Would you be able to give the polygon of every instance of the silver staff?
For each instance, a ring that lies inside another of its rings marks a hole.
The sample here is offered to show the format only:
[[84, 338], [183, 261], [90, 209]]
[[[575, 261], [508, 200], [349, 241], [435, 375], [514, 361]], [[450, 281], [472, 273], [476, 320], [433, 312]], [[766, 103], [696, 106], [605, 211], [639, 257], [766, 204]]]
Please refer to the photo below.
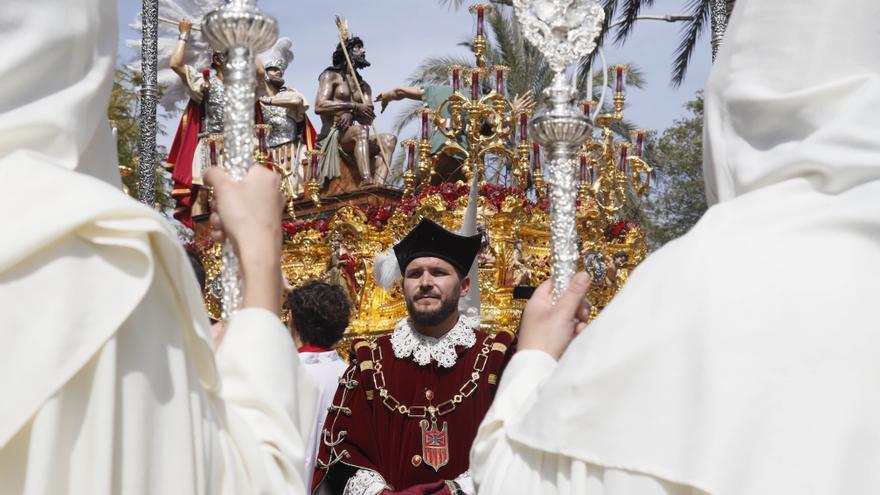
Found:
[[[201, 28], [206, 40], [217, 50], [227, 52], [227, 62], [223, 68], [226, 99], [224, 119], [224, 143], [226, 158], [222, 163], [234, 180], [242, 180], [253, 163], [254, 141], [255, 71], [254, 54], [269, 49], [277, 39], [278, 29], [275, 19], [258, 11], [255, 0], [233, 0], [206, 15]], [[223, 247], [222, 289], [222, 318], [227, 319], [241, 306], [242, 292], [239, 260], [231, 241], [227, 240]]]
[[711, 29], [712, 33], [711, 40], [711, 51], [712, 61], [714, 62], [725, 33], [730, 14], [728, 11], [729, 0], [711, 0]]
[[579, 254], [575, 219], [577, 184], [575, 170], [575, 154], [590, 129], [590, 120], [575, 108], [575, 91], [564, 74], [566, 69], [573, 63], [594, 50], [604, 16], [604, 12], [597, 0], [513, 0], [514, 9], [525, 36], [544, 56], [555, 73], [552, 85], [544, 91], [547, 104], [529, 122], [530, 135], [548, 151], [548, 182], [550, 186], [552, 273], [555, 300], [563, 293], [575, 273]]
[[137, 168], [138, 184], [138, 199], [152, 209], [155, 205], [156, 145], [157, 108], [158, 94], [157, 67], [158, 27], [158, 0], [143, 0], [142, 15], [142, 74], [143, 80], [140, 91], [139, 142], [139, 160]]

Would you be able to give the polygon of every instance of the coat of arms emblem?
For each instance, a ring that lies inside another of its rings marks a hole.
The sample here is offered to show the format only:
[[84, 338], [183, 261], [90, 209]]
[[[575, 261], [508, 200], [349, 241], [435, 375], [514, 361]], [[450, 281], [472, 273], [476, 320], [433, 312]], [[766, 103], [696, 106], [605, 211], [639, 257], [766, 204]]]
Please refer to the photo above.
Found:
[[438, 429], [436, 420], [429, 421], [423, 418], [420, 422], [422, 441], [422, 457], [425, 464], [437, 471], [449, 462], [449, 442], [447, 429], [448, 425], [444, 420], [442, 429]]

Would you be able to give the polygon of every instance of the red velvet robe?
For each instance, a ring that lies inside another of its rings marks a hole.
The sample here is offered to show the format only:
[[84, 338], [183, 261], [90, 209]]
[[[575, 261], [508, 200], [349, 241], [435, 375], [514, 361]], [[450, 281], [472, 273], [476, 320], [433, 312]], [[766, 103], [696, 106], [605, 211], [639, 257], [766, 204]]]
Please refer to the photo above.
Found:
[[[389, 335], [374, 340], [378, 349], [371, 350], [368, 340], [356, 339], [351, 348], [352, 363], [342, 378], [322, 432], [312, 487], [313, 493], [341, 493], [347, 480], [360, 468], [370, 469], [379, 473], [394, 490], [403, 490], [417, 485], [454, 479], [469, 468], [469, 452], [478, 427], [491, 403], [502, 371], [512, 353], [513, 335], [501, 332], [493, 338], [481, 331], [476, 331], [476, 343], [470, 348], [456, 347], [458, 357], [453, 368], [441, 368], [435, 361], [421, 367], [410, 358], [401, 359], [395, 358]], [[427, 406], [426, 389], [433, 392], [432, 405], [437, 406], [452, 398], [471, 377], [477, 358], [486, 360], [474, 391], [457, 404], [451, 413], [435, 416], [439, 430], [447, 423], [449, 461], [436, 471], [423, 459], [421, 419], [408, 417], [397, 410], [393, 412], [385, 405], [374, 380], [378, 360], [385, 379], [385, 387], [394, 398], [405, 406]], [[414, 490], [410, 493], [429, 494], [449, 493], [443, 483]], [[478, 358], [485, 346], [489, 350], [485, 358]]]

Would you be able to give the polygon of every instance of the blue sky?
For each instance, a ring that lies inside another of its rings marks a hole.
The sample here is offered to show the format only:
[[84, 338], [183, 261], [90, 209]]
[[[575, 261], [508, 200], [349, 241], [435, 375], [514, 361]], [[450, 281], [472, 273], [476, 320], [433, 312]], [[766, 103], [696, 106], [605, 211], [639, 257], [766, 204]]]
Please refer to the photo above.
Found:
[[[281, 35], [292, 38], [295, 57], [285, 75], [287, 85], [299, 89], [312, 102], [316, 93], [318, 75], [329, 63], [337, 38], [334, 15], [338, 14], [348, 18], [351, 31], [365, 39], [368, 58], [373, 65], [362, 72], [376, 93], [402, 85], [423, 59], [432, 56], [454, 54], [467, 55], [467, 49], [455, 45], [458, 41], [474, 36], [475, 22], [466, 9], [452, 10], [430, 0], [258, 0], [258, 7], [278, 19]], [[629, 91], [626, 114], [631, 121], [642, 127], [661, 131], [686, 114], [683, 105], [704, 87], [711, 64], [708, 32], [701, 38], [686, 79], [678, 89], [670, 86], [671, 61], [677, 43], [680, 24], [652, 21], [641, 21], [624, 46], [604, 45], [608, 63], [635, 63], [644, 71], [647, 81], [645, 89]], [[124, 46], [125, 40], [140, 36], [128, 27], [141, 8], [141, 2], [136, 0], [119, 0], [119, 61], [128, 62], [140, 54]], [[642, 13], [660, 15], [682, 13], [683, 0], [656, 0], [654, 6]], [[401, 104], [392, 103], [388, 110], [377, 118], [376, 125], [380, 132], [390, 132]], [[171, 135], [160, 139], [160, 144], [170, 145]], [[167, 124], [168, 132], [173, 134], [176, 122]], [[313, 122], [320, 121], [310, 112]]]

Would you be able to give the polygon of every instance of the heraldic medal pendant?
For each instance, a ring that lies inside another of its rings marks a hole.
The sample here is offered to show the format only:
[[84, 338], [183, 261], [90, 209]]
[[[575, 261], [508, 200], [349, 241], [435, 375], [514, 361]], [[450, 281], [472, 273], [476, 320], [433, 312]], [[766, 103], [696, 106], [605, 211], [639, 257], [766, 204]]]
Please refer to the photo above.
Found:
[[436, 418], [432, 418], [430, 422], [426, 419], [420, 420], [422, 451], [422, 457], [425, 464], [437, 471], [449, 462], [449, 448], [448, 423], [444, 421], [442, 429], [438, 428]]
[[433, 405], [434, 393], [429, 389], [425, 389], [425, 396], [428, 401], [429, 405], [427, 409], [431, 418], [430, 422], [426, 419], [420, 420], [422, 451], [422, 458], [424, 463], [437, 471], [448, 463], [449, 459], [449, 446], [448, 423], [444, 420], [442, 429], [438, 428], [436, 416], [438, 409]]

